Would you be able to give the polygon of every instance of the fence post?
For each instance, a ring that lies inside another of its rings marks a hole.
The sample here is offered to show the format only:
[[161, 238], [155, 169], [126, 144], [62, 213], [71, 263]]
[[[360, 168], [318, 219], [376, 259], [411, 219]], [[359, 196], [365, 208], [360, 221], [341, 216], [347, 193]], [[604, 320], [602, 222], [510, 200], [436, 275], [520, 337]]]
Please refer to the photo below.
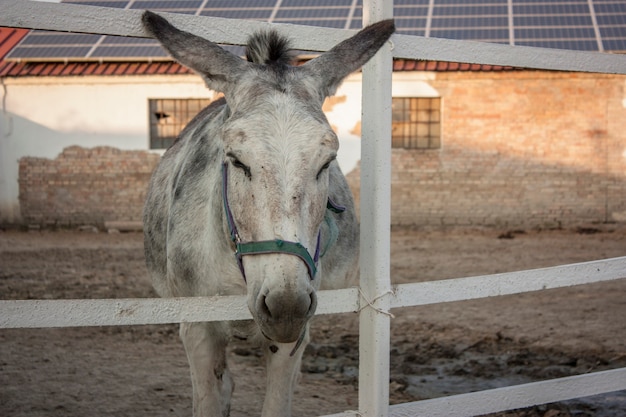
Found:
[[[360, 213], [361, 227], [360, 250], [360, 274], [361, 300], [359, 358], [359, 415], [370, 417], [384, 417], [388, 415], [389, 401], [389, 372], [390, 318], [389, 314], [391, 286], [390, 279], [391, 143], [391, 104], [392, 48], [388, 43], [363, 67], [362, 88], [362, 131]], [[364, 26], [393, 16], [393, 0], [365, 0], [363, 6], [363, 22]]]

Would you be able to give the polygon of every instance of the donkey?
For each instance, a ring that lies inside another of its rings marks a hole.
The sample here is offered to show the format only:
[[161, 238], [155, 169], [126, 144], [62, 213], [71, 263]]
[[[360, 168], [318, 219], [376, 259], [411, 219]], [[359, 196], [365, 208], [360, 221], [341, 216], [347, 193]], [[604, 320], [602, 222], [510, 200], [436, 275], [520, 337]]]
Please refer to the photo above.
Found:
[[144, 210], [144, 241], [146, 261], [155, 289], [161, 297], [213, 296], [246, 294], [253, 321], [182, 323], [179, 330], [190, 365], [193, 390], [193, 411], [195, 416], [228, 416], [234, 383], [226, 363], [226, 345], [232, 337], [249, 339], [260, 344], [266, 356], [267, 390], [262, 411], [264, 417], [290, 416], [292, 389], [299, 372], [302, 353], [309, 340], [308, 323], [317, 308], [316, 290], [343, 287], [358, 275], [358, 226], [350, 190], [336, 160], [339, 142], [322, 111], [323, 100], [334, 92], [345, 77], [368, 61], [395, 31], [391, 19], [370, 26], [304, 65], [292, 67], [289, 41], [272, 30], [258, 33], [249, 38], [246, 62], [210, 41], [177, 29], [161, 16], [146, 10], [142, 17], [143, 26], [176, 60], [200, 74], [210, 89], [225, 94], [193, 118], [162, 158], [151, 179]]

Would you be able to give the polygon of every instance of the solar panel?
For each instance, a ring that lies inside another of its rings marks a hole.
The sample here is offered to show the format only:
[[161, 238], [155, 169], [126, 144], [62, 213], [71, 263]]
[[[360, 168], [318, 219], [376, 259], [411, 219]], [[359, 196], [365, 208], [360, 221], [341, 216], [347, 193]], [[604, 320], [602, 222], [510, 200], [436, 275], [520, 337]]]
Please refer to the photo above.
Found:
[[276, 0], [209, 0], [204, 8], [270, 8], [274, 8], [276, 5]]
[[122, 48], [114, 46], [97, 46], [89, 56], [93, 58], [131, 58], [140, 59], [147, 56], [154, 57], [166, 57], [168, 56], [160, 45], [156, 44], [152, 46], [141, 46], [133, 45]]
[[[626, 52], [626, 1], [622, 0], [394, 0], [394, 15], [398, 33], [412, 35], [580, 50]], [[141, 9], [237, 19], [255, 20], [339, 28], [359, 29], [362, 25], [362, 0], [92, 0], [63, 0], [64, 3], [120, 8]], [[31, 31], [9, 55], [8, 59], [48, 60], [65, 59], [141, 59], [166, 57], [165, 53], [154, 40], [135, 39], [107, 36]], [[241, 48], [234, 46], [233, 51], [242, 52]]]
[[64, 59], [68, 57], [82, 57], [88, 54], [91, 49], [91, 46], [56, 46], [53, 48], [46, 46], [41, 47], [36, 47], [26, 48], [20, 51], [18, 55], [19, 58], [39, 58], [43, 57], [48, 58], [57, 58]]
[[616, 51], [626, 51], [626, 39], [624, 38], [622, 39], [612, 39], [604, 40], [604, 46], [605, 50]]
[[529, 2], [525, 0], [524, 2], [518, 1], [513, 3], [514, 17], [514, 30], [515, 44], [520, 45], [579, 50], [597, 51], [599, 47], [592, 16], [592, 11], [587, 0], [551, 1], [546, 0]]
[[509, 43], [509, 28], [508, 9], [506, 1], [494, 2], [452, 0], [440, 1], [435, 2], [432, 9], [430, 23], [427, 29], [428, 36], [452, 39], [505, 43]]
[[149, 45], [151, 46], [157, 44], [155, 40], [151, 39], [118, 37], [119, 36], [107, 36], [102, 40], [101, 45]]
[[603, 33], [603, 38], [608, 39], [618, 40], [618, 39], [622, 40], [626, 40], [626, 26], [618, 27], [610, 27], [606, 26], [608, 27], [601, 27], [601, 29], [600, 29]]
[[538, 40], [534, 41], [520, 42], [522, 44], [529, 46], [547, 48], [565, 49], [587, 51], [597, 49], [597, 44], [595, 40]]
[[437, 16], [461, 16], [472, 15], [476, 16], [495, 15], [507, 15], [507, 5], [505, 4], [498, 5], [488, 4], [480, 5], [482, 4], [475, 4], [471, 5], [461, 1], [458, 5], [446, 6], [438, 5], [434, 7], [434, 14]]
[[[395, 0], [394, 2], [394, 6], [396, 7], [404, 5], [420, 7], [428, 6], [429, 4], [429, 0]], [[361, 1], [359, 1], [359, 5], [362, 5]]]
[[352, 5], [352, 0], [283, 0], [280, 4], [280, 8], [289, 8], [293, 7], [308, 8], [325, 7], [344, 6], [348, 7]]
[[530, 27], [545, 26], [549, 27], [570, 26], [583, 26], [592, 27], [592, 21], [589, 15], [525, 15], [523, 16], [515, 16], [515, 25], [516, 29], [522, 27]]
[[626, 2], [617, 0], [602, 0], [594, 2], [594, 7], [599, 30], [605, 50], [626, 52]]
[[[428, 6], [416, 6], [396, 5], [394, 8], [394, 16], [397, 18], [415, 17], [416, 16], [426, 17], [428, 13]], [[359, 10], [362, 12], [362, 9]]]
[[[401, 34], [424, 36], [427, 21], [428, 9], [428, 1], [408, 1], [396, 1], [394, 5], [394, 13], [397, 32]], [[358, 29], [362, 27], [362, 9], [358, 9], [358, 13], [355, 13], [354, 23], [351, 28]]]
[[48, 59], [63, 58], [83, 58], [88, 55], [92, 48], [102, 37], [101, 35], [75, 34], [69, 34], [56, 32], [38, 31], [31, 31], [9, 55], [12, 59], [27, 59], [44, 58]]
[[203, 1], [201, 0], [135, 0], [130, 6], [131, 9], [153, 9], [157, 10], [174, 9], [192, 9], [194, 12], [202, 5]]
[[95, 43], [100, 39], [101, 35], [77, 34], [69, 34], [56, 32], [37, 31], [30, 33], [30, 36], [21, 43], [24, 45], [38, 45], [61, 44], [83, 44], [90, 45]]
[[345, 7], [337, 8], [339, 7], [331, 7], [333, 8], [323, 7], [325, 8], [289, 9], [281, 8], [275, 16], [275, 20], [286, 19], [297, 19], [320, 18], [342, 19], [344, 23], [349, 13], [350, 9]]
[[343, 29], [345, 26], [345, 20], [337, 19], [275, 19], [274, 22], [276, 23], [293, 24], [313, 26], [334, 28], [337, 29]]
[[268, 20], [272, 13], [272, 9], [253, 9], [249, 10], [243, 9], [228, 9], [224, 10], [204, 10], [199, 14], [205, 16], [209, 16], [227, 18], [237, 19], [260, 20]]
[[465, 40], [489, 41], [499, 43], [495, 40], [500, 40], [500, 43], [506, 43], [508, 38], [508, 30], [504, 29], [479, 29], [473, 28], [471, 29], [440, 29], [431, 31], [431, 36], [434, 37], [450, 39]]
[[112, 1], [106, 0], [95, 1], [83, 0], [67, 0], [62, 3], [68, 3], [84, 5], [104, 7], [121, 8], [125, 8], [129, 2], [126, 0], [110, 0]]
[[[597, 1], [594, 3], [596, 14], [618, 14], [623, 17], [626, 12], [626, 3], [622, 1]], [[621, 23], [626, 23], [623, 19]]]

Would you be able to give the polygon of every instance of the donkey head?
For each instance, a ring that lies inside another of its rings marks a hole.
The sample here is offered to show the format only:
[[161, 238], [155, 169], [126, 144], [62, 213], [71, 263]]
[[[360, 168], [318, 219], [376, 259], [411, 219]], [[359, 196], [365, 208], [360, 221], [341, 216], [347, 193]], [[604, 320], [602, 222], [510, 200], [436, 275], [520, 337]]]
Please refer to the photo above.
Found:
[[300, 337], [316, 306], [315, 290], [319, 287], [320, 277], [316, 267], [320, 233], [329, 195], [329, 169], [339, 169], [335, 160], [338, 148], [338, 140], [321, 110], [324, 99], [335, 91], [344, 78], [367, 62], [394, 32], [393, 21], [385, 21], [369, 26], [325, 53], [301, 66], [291, 66], [287, 41], [272, 31], [254, 35], [250, 38], [245, 61], [207, 40], [177, 29], [160, 16], [146, 11], [143, 17], [144, 26], [168, 51], [176, 60], [200, 74], [211, 89], [224, 93], [228, 110], [228, 116], [219, 133], [223, 149], [223, 188], [225, 201], [224, 224], [228, 224], [241, 252], [253, 252], [255, 256], [241, 256], [240, 261], [247, 283], [249, 308], [255, 320], [266, 337], [277, 342], [293, 342]]

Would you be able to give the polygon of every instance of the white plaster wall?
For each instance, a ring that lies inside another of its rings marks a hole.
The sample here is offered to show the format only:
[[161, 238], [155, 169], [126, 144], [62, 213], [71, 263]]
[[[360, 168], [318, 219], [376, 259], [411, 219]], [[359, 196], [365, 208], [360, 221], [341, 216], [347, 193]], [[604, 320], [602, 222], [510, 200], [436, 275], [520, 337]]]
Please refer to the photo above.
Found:
[[361, 144], [360, 137], [351, 133], [357, 124], [361, 119], [361, 74], [351, 74], [344, 82], [337, 91], [335, 96], [347, 98], [344, 102], [339, 103], [334, 106], [331, 111], [326, 113], [329, 123], [337, 129], [337, 135], [340, 141], [340, 147], [337, 159], [342, 171], [346, 174], [355, 168], [360, 158]]
[[[361, 137], [351, 133], [357, 123], [361, 121], [362, 103], [362, 73], [354, 73], [347, 78], [337, 91], [335, 96], [346, 97], [345, 101], [334, 106], [326, 115], [331, 125], [336, 126], [340, 144], [340, 148], [337, 159], [344, 173], [347, 174], [355, 168], [361, 156]], [[439, 97], [440, 93], [428, 84], [428, 80], [434, 80], [437, 75], [433, 72], [415, 72], [393, 73], [392, 78], [392, 97]]]
[[32, 77], [2, 80], [5, 88], [0, 90], [2, 107], [2, 122], [0, 134], [0, 223], [19, 223], [18, 180], [18, 160], [24, 156], [54, 158], [66, 147], [76, 145], [85, 147], [108, 146], [126, 150], [147, 150], [149, 142], [148, 131], [148, 98], [211, 98], [214, 94], [206, 88], [198, 76], [169, 76], [90, 77]]

